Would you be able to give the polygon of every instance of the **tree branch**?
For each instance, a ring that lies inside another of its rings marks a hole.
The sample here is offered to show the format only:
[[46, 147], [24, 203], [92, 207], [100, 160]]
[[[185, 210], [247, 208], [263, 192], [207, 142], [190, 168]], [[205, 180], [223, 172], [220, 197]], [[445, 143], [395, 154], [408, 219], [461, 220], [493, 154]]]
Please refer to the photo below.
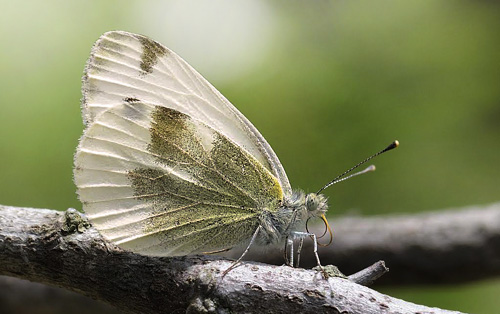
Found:
[[386, 313], [453, 313], [448, 311], [414, 304], [387, 296], [348, 280], [336, 277], [324, 279], [321, 272], [280, 266], [274, 266], [251, 262], [245, 263], [229, 272], [222, 281], [220, 274], [231, 265], [232, 261], [206, 256], [196, 256], [172, 258], [149, 257], [123, 251], [103, 240], [94, 228], [87, 229], [87, 222], [74, 210], [63, 213], [51, 210], [0, 206], [0, 274], [17, 277], [62, 287], [111, 304], [125, 312], [136, 313], [163, 313], [181, 310], [191, 313], [212, 312], [216, 313], [229, 312], [262, 313], [286, 312], [290, 311], [304, 313], [377, 313], [382, 310]]
[[354, 274], [349, 276], [348, 279], [359, 284], [367, 286], [371, 285], [376, 280], [389, 271], [389, 270], [385, 265], [385, 261], [379, 261], [371, 266], [364, 269]]
[[[462, 282], [500, 275], [500, 202], [482, 207], [473, 207], [407, 215], [394, 215], [367, 217], [354, 217], [331, 219], [335, 237], [331, 246], [318, 248], [322, 264], [335, 264], [341, 271], [349, 273], [382, 259], [391, 267], [391, 274], [382, 278], [378, 283], [449, 283]], [[259, 255], [251, 251], [247, 259], [278, 265], [283, 264], [283, 254], [278, 250], [273, 250], [264, 255]], [[316, 264], [313, 254], [302, 254], [301, 264], [307, 268]], [[305, 241], [303, 252], [312, 251], [312, 241]], [[231, 252], [231, 257], [239, 256], [240, 252]], [[320, 229], [315, 234], [320, 234], [324, 231]]]

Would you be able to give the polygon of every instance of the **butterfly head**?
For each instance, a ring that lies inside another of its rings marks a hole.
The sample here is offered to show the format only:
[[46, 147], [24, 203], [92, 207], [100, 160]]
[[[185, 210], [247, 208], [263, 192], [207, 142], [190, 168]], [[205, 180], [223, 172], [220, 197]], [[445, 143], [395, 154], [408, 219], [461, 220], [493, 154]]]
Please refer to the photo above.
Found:
[[305, 204], [307, 211], [309, 217], [316, 217], [324, 215], [328, 208], [327, 199], [323, 194], [309, 193], [308, 195], [307, 193], [305, 200]]
[[318, 242], [319, 245], [324, 246], [329, 245], [332, 241], [333, 237], [333, 233], [331, 228], [328, 223], [325, 214], [328, 208], [327, 199], [323, 194], [310, 193], [305, 196], [305, 206], [307, 210], [308, 218], [306, 222], [306, 229], [309, 233], [308, 227], [308, 223], [311, 218], [320, 217], [325, 225], [325, 232], [318, 238], [322, 238], [326, 233], [328, 231], [330, 235], [330, 241], [326, 244], [322, 244]]

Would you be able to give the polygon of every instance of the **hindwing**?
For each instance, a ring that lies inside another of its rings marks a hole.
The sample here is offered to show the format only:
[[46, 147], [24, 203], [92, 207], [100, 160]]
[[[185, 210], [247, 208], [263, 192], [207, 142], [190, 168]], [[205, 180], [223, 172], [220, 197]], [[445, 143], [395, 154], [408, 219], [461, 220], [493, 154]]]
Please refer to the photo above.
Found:
[[75, 180], [84, 209], [92, 223], [106, 238], [126, 249], [149, 255], [174, 256], [221, 250], [233, 247], [250, 238], [259, 224], [259, 216], [264, 210], [276, 211], [283, 199], [283, 192], [279, 180], [253, 156], [219, 131], [201, 121], [174, 109], [127, 97], [119, 104], [115, 105], [100, 113], [88, 125], [80, 142], [75, 159]]

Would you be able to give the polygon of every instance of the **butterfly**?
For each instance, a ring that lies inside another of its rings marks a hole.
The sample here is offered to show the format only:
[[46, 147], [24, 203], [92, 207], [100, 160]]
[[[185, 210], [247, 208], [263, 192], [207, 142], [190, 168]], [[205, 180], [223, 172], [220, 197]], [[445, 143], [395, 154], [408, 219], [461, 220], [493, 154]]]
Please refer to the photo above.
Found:
[[[82, 112], [85, 128], [75, 155], [74, 179], [84, 211], [95, 228], [108, 240], [124, 249], [146, 255], [175, 256], [220, 252], [248, 243], [243, 257], [252, 244], [261, 245], [285, 243], [293, 245], [293, 238], [315, 235], [305, 231], [308, 218], [321, 217], [332, 237], [325, 215], [328, 207], [326, 197], [321, 194], [292, 190], [284, 169], [274, 151], [255, 127], [220, 93], [195, 70], [174, 52], [153, 40], [141, 35], [120, 31], [111, 31], [102, 35], [94, 45], [84, 71], [82, 90]], [[290, 260], [293, 266], [293, 249]]]

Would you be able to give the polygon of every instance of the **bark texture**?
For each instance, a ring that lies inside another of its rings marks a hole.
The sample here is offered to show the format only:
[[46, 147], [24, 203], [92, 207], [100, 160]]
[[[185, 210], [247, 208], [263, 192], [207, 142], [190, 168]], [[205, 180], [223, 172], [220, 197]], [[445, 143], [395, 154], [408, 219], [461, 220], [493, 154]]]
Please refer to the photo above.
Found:
[[[232, 312], [255, 313], [381, 313], [458, 313], [414, 304], [384, 295], [347, 279], [336, 277], [324, 279], [322, 272], [256, 263], [244, 263], [230, 272], [222, 279], [220, 275], [233, 262], [215, 257], [199, 256], [172, 258], [149, 257], [123, 251], [108, 243], [73, 209], [63, 213], [52, 210], [0, 206], [0, 274], [58, 286], [109, 303], [124, 312], [137, 313], [166, 313], [177, 312], [200, 313], [227, 313]], [[369, 272], [380, 275], [380, 265], [375, 265]], [[358, 278], [367, 278], [358, 274]]]

